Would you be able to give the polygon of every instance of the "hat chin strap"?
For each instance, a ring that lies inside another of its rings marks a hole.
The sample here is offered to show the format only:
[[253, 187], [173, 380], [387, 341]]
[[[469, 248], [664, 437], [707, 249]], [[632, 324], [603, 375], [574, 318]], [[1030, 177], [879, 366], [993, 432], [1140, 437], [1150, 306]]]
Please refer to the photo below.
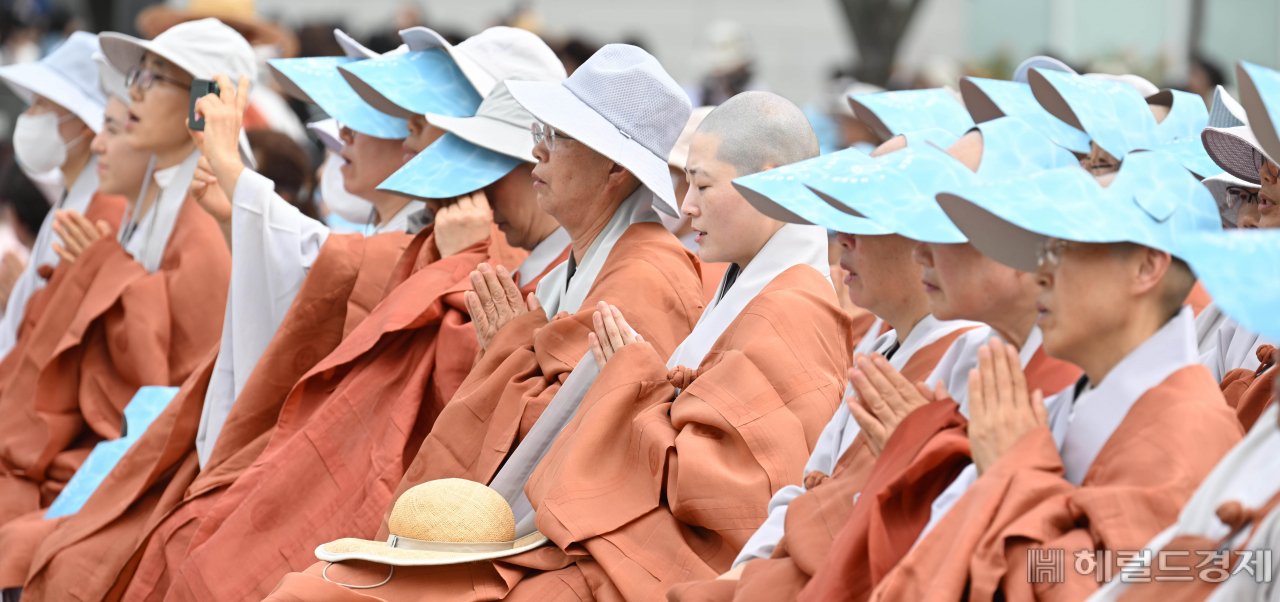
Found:
[[504, 551], [511, 551], [515, 546], [515, 540], [496, 542], [447, 542], [420, 540], [391, 534], [387, 542], [387, 547], [418, 551], [456, 553], [482, 553]]

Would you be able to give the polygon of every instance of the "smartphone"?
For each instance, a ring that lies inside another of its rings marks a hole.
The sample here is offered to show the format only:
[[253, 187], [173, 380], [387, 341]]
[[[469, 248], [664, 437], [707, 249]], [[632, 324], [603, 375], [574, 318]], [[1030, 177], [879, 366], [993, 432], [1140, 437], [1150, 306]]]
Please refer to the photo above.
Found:
[[220, 86], [214, 81], [196, 78], [192, 81], [191, 90], [188, 125], [190, 130], [203, 131], [205, 127], [205, 123], [203, 118], [197, 119], [195, 107], [198, 100], [203, 97], [209, 94], [220, 95]]

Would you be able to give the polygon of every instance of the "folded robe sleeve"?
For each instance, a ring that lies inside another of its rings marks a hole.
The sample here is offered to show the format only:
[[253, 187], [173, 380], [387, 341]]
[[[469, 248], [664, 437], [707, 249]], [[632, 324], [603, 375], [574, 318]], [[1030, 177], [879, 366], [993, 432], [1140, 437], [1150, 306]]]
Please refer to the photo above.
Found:
[[[1214, 465], [1240, 438], [1240, 429], [1204, 367], [1194, 366], [1181, 369], [1140, 397], [1104, 446], [1079, 487], [1067, 481], [1054, 439], [1046, 426], [1028, 432], [986, 472], [873, 592], [872, 600], [992, 600], [1001, 596], [1008, 600], [1083, 600], [1100, 586], [1091, 575], [1081, 575], [1072, 570], [1073, 553], [1083, 550], [1139, 550], [1154, 536], [1176, 520], [1179, 509]], [[1027, 583], [1027, 555], [1030, 548], [1065, 549], [1067, 564], [1064, 583]]]
[[[575, 417], [529, 481], [526, 492], [538, 510], [537, 527], [563, 550], [585, 549], [593, 559], [577, 562], [590, 581], [598, 574], [630, 600], [659, 595], [677, 582], [711, 578], [728, 568], [737, 552], [764, 521], [770, 497], [786, 484], [799, 482], [811, 448], [840, 402], [849, 343], [847, 318], [825, 310], [815, 299], [783, 294], [771, 300], [766, 292], [747, 307], [695, 371], [681, 366], [669, 374], [659, 355], [643, 342], [623, 348], [607, 365]], [[676, 384], [685, 387], [676, 397]]]
[[218, 357], [206, 396], [196, 443], [201, 466], [205, 465], [232, 405], [243, 389], [254, 367], [279, 327], [330, 232], [324, 224], [305, 216], [276, 193], [274, 181], [246, 168], [241, 173], [231, 200], [233, 246], [231, 279]]

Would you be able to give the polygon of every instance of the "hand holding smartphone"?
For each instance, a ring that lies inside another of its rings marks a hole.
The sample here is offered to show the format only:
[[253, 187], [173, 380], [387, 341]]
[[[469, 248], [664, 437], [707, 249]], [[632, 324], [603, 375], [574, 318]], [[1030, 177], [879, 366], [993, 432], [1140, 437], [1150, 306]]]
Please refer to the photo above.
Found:
[[220, 86], [214, 81], [196, 78], [192, 81], [191, 89], [188, 124], [189, 129], [196, 131], [203, 131], [205, 128], [205, 121], [203, 117], [197, 119], [196, 112], [196, 104], [199, 99], [209, 94], [220, 95]]

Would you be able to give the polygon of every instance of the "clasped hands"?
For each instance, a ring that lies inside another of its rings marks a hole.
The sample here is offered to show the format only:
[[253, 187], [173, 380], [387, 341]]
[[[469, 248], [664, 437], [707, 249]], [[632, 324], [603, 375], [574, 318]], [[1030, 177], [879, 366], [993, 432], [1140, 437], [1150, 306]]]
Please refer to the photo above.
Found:
[[464, 294], [464, 302], [472, 319], [481, 349], [486, 350], [500, 329], [520, 316], [532, 311], [541, 310], [540, 304], [535, 294], [530, 293], [523, 302], [519, 288], [505, 267], [499, 265], [496, 269], [482, 262], [469, 276], [473, 289]]
[[[1026, 433], [1048, 423], [1041, 390], [1029, 393], [1017, 349], [993, 337], [988, 344], [978, 349], [979, 367], [969, 372], [969, 437], [973, 462], [982, 475]], [[858, 354], [848, 376], [857, 396], [846, 399], [853, 417], [859, 424], [872, 452], [878, 456], [898, 426], [912, 411], [931, 402], [951, 398], [940, 381], [931, 392], [923, 383], [912, 384], [882, 356]]]

